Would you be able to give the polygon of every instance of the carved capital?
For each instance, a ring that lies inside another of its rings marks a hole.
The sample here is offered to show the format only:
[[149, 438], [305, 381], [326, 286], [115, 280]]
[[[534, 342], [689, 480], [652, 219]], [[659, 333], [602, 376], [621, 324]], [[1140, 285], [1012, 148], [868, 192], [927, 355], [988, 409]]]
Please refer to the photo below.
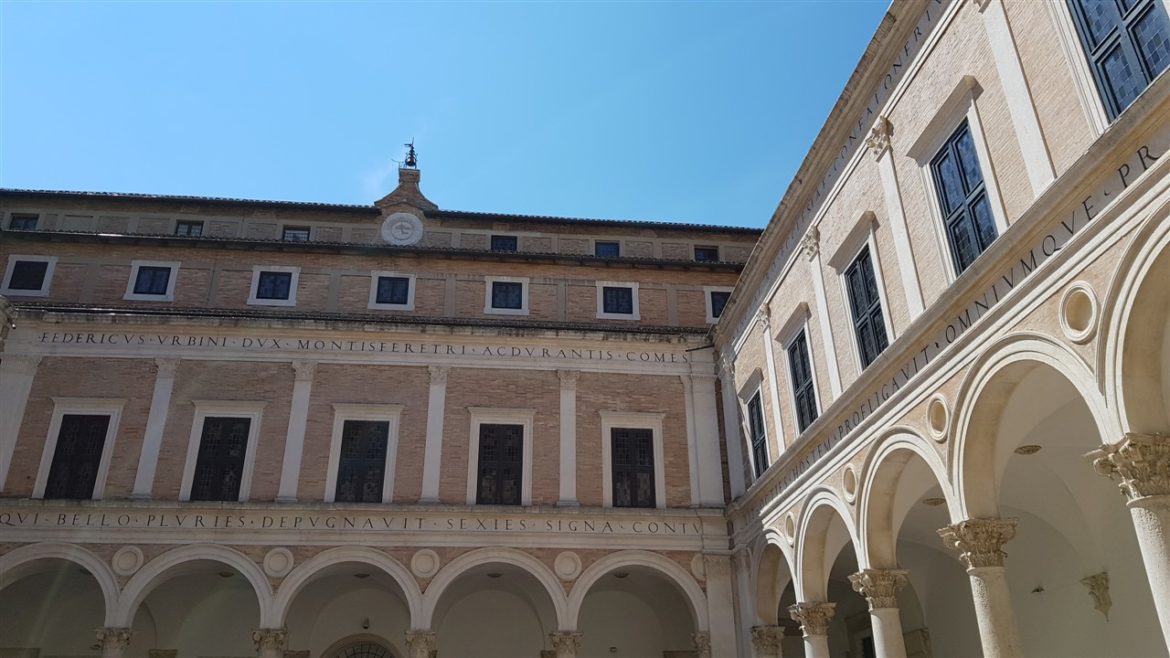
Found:
[[771, 325], [770, 309], [768, 305], [762, 305], [757, 314], [757, 320], [763, 327], [765, 332], [769, 334]]
[[295, 381], [312, 381], [316, 371], [317, 362], [305, 360], [292, 361], [292, 366], [295, 373]]
[[287, 645], [287, 631], [283, 629], [263, 628], [254, 630], [252, 634], [252, 638], [257, 652], [263, 655], [282, 655]]
[[450, 369], [448, 366], [428, 366], [428, 371], [431, 385], [446, 385], [448, 376]]
[[1089, 594], [1093, 600], [1095, 609], [1101, 612], [1107, 620], [1112, 603], [1109, 587], [1109, 577], [1107, 572], [1101, 572], [1084, 578], [1080, 581], [1087, 589]]
[[413, 630], [406, 630], [405, 635], [409, 658], [429, 658], [437, 649], [436, 637], [435, 633], [431, 631]]
[[854, 590], [866, 598], [870, 609], [893, 608], [898, 607], [896, 596], [898, 591], [908, 583], [908, 571], [896, 569], [865, 569], [848, 576]]
[[1119, 489], [1132, 502], [1145, 497], [1170, 495], [1170, 435], [1159, 433], [1145, 434], [1127, 433], [1119, 443], [1105, 445], [1087, 454], [1098, 474], [1119, 481]]
[[101, 645], [103, 654], [111, 652], [122, 653], [129, 646], [131, 638], [132, 632], [131, 628], [100, 628], [95, 631], [96, 638]]
[[559, 370], [557, 371], [560, 381], [562, 390], [576, 390], [580, 372], [575, 370]]
[[157, 377], [161, 379], [167, 378], [172, 379], [176, 376], [177, 370], [181, 359], [169, 358], [158, 358], [154, 360]]
[[710, 644], [711, 640], [709, 632], [697, 632], [692, 634], [692, 641], [696, 651], [698, 658], [711, 658], [711, 648]]
[[821, 602], [803, 602], [789, 607], [790, 616], [800, 624], [805, 637], [816, 635], [827, 635], [828, 627], [835, 613], [835, 603]]
[[15, 374], [30, 375], [34, 375], [42, 359], [42, 355], [23, 355], [0, 353], [0, 372], [6, 372]]
[[809, 260], [813, 260], [819, 256], [819, 229], [815, 226], [811, 226], [808, 230], [801, 242], [801, 248]]
[[580, 648], [582, 638], [582, 634], [578, 632], [566, 631], [556, 631], [549, 634], [551, 644], [557, 658], [574, 658]]
[[947, 547], [959, 552], [961, 561], [968, 570], [983, 567], [1002, 567], [1007, 554], [1001, 548], [1015, 536], [1017, 519], [987, 518], [985, 519], [971, 519], [940, 529], [938, 533]]
[[875, 122], [866, 140], [866, 146], [869, 148], [875, 159], [880, 159], [885, 152], [890, 149], [890, 145], [893, 127], [889, 119], [884, 116], [879, 116]]
[[752, 645], [755, 651], [756, 655], [767, 656], [780, 656], [781, 644], [783, 637], [783, 628], [780, 626], [753, 626], [751, 630]]

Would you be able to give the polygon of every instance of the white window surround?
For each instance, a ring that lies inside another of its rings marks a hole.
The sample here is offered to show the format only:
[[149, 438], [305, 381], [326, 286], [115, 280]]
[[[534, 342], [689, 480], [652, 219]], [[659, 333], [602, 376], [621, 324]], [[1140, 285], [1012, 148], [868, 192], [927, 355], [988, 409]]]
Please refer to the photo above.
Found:
[[[596, 300], [597, 308], [596, 319], [603, 319], [640, 320], [639, 283], [633, 282], [596, 281]], [[632, 313], [608, 313], [604, 311], [604, 287], [627, 288], [632, 289]]]
[[334, 420], [328, 462], [327, 476], [323, 501], [330, 504], [335, 501], [340, 455], [345, 421], [379, 421], [388, 423], [387, 443], [383, 482], [382, 503], [391, 503], [393, 498], [395, 467], [400, 419], [404, 407], [400, 404], [350, 404], [336, 403], [332, 405], [334, 412]]
[[[48, 295], [52, 278], [58, 258], [54, 256], [29, 255], [11, 254], [9, 256], [2, 284], [0, 288], [0, 294], [12, 296], [43, 297]], [[36, 290], [9, 289], [11, 279], [16, 262], [28, 262], [46, 262], [47, 266], [41, 288]]]
[[664, 465], [663, 428], [664, 413], [626, 412], [607, 411], [603, 410], [599, 412], [601, 417], [602, 445], [602, 483], [603, 491], [602, 506], [608, 508], [613, 508], [612, 433], [613, 428], [650, 429], [652, 434], [654, 458], [655, 504], [656, 509], [666, 509]]
[[254, 467], [255, 456], [263, 409], [267, 403], [260, 401], [193, 400], [195, 411], [179, 496], [180, 501], [189, 501], [198, 457], [205, 417], [223, 417], [246, 418], [250, 420], [246, 451], [240, 485], [239, 502], [245, 502], [249, 499]]
[[[264, 266], [258, 265], [253, 267], [253, 274], [247, 304], [252, 305], [283, 306], [295, 306], [299, 281], [300, 267], [292, 266]], [[260, 299], [256, 296], [261, 272], [290, 273], [291, 277], [289, 288], [289, 297], [285, 299]]]
[[876, 233], [878, 225], [875, 214], [871, 211], [865, 211], [859, 220], [829, 260], [829, 264], [836, 272], [842, 298], [851, 320], [849, 335], [854, 355], [854, 363], [859, 374], [865, 369], [861, 361], [861, 354], [855, 327], [856, 318], [852, 318], [852, 308], [846, 272], [856, 259], [862, 249], [868, 246], [871, 263], [880, 301], [887, 343], [893, 343], [896, 337], [891, 320], [889, 303], [884, 284], [880, 255], [877, 248]]
[[49, 476], [63, 418], [67, 415], [108, 415], [110, 419], [96, 476], [92, 499], [100, 500], [103, 495], [121, 415], [126, 399], [53, 397], [53, 412], [33, 490], [32, 498], [43, 499]]
[[703, 289], [705, 302], [706, 316], [706, 322], [709, 324], [714, 324], [718, 322], [718, 318], [713, 315], [712, 292], [725, 292], [731, 294], [733, 287], [708, 286], [704, 286]]
[[[486, 276], [485, 281], [485, 293], [484, 314], [512, 315], [529, 315], [529, 277]], [[493, 286], [495, 282], [510, 283], [520, 283], [522, 287], [522, 303], [520, 309], [497, 308], [493, 307]]]
[[[369, 309], [413, 311], [415, 306], [416, 275], [390, 271], [372, 271], [368, 305]], [[380, 303], [377, 300], [378, 285], [380, 277], [395, 277], [408, 279], [408, 287], [407, 300], [406, 304]]]
[[[815, 356], [808, 324], [810, 313], [807, 304], [802, 302], [798, 305], [789, 318], [774, 335], [775, 339], [781, 346], [784, 364], [784, 376], [788, 381], [792, 376], [792, 369], [788, 349], [796, 338], [803, 333], [809, 360], [809, 368], [812, 381], [818, 417], [823, 411], [822, 403], [823, 393], [818, 380]], [[789, 393], [793, 408], [794, 437], [799, 437], [800, 432], [795, 424], [799, 422], [795, 407], [795, 392], [791, 381], [789, 381]]]
[[523, 425], [522, 458], [521, 506], [530, 506], [532, 502], [533, 429], [535, 410], [527, 409], [468, 407], [470, 415], [470, 430], [468, 472], [466, 492], [468, 505], [476, 505], [478, 489], [478, 462], [480, 426], [485, 424]]
[[963, 77], [907, 152], [918, 164], [929, 208], [933, 218], [932, 224], [937, 238], [936, 243], [942, 259], [948, 283], [952, 283], [957, 277], [938, 196], [931, 169], [931, 162], [965, 118], [974, 143], [990, 207], [999, 237], [1003, 236], [1008, 228], [1005, 208], [1003, 204], [995, 171], [991, 161], [976, 101], [982, 92], [982, 88], [973, 76], [968, 75]]
[[[1077, 95], [1094, 138], [1099, 137], [1109, 125], [1109, 119], [1094, 77], [1085, 53], [1070, 10], [1066, 2], [1044, 2], [1053, 21], [1058, 41], [1066, 58]], [[1170, 12], [1170, 2], [1166, 9]]]
[[[178, 273], [180, 266], [180, 261], [156, 261], [135, 260], [131, 261], [131, 271], [123, 299], [134, 301], [163, 301], [170, 302], [174, 301], [174, 293]], [[170, 269], [166, 292], [160, 295], [156, 294], [142, 294], [134, 292], [140, 267], [164, 267]]]

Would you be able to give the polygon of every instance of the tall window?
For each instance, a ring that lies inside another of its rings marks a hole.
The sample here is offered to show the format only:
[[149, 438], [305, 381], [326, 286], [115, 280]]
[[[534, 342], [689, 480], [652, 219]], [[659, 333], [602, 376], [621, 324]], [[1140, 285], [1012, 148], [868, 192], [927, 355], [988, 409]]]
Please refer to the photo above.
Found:
[[957, 274], [961, 274], [995, 239], [998, 235], [972, 136], [965, 120], [948, 140], [931, 162], [931, 168], [952, 256]]
[[802, 432], [806, 428], [817, 418], [818, 414], [810, 360], [807, 345], [807, 335], [803, 330], [792, 342], [787, 349], [794, 399], [797, 415], [798, 430]]
[[47, 499], [88, 499], [93, 497], [96, 481], [110, 421], [110, 415], [75, 415], [67, 414], [62, 417], [59, 433], [43, 497]]
[[516, 236], [502, 235], [492, 235], [490, 239], [491, 251], [514, 252], [518, 252], [518, 240]]
[[1068, 0], [1085, 53], [1110, 119], [1114, 119], [1131, 104], [1170, 63], [1170, 21], [1161, 0]]
[[39, 214], [23, 213], [14, 213], [11, 217], [9, 227], [12, 230], [36, 230], [39, 218]]
[[612, 467], [613, 507], [656, 508], [655, 489], [653, 430], [647, 429], [612, 428], [611, 432], [612, 450]]
[[490, 424], [480, 424], [476, 504], [520, 505], [522, 489], [524, 425]]
[[845, 273], [850, 304], [860, 356], [863, 368], [868, 366], [889, 344], [881, 304], [868, 244], [861, 251]]
[[239, 500], [251, 420], [247, 418], [233, 417], [209, 417], [204, 420], [189, 500], [195, 501], [235, 501]]
[[137, 270], [133, 293], [137, 295], [166, 295], [168, 291], [168, 286], [172, 272], [171, 267], [153, 266], [140, 266]]
[[335, 502], [382, 503], [388, 440], [389, 422], [348, 420], [344, 422], [335, 497]]
[[763, 415], [762, 404], [760, 392], [757, 392], [748, 403], [748, 420], [752, 452], [754, 460], [754, 467], [756, 478], [760, 477], [769, 466], [768, 460], [766, 428]]
[[728, 291], [710, 291], [710, 314], [712, 319], [718, 319], [721, 315], [729, 299], [731, 293]]

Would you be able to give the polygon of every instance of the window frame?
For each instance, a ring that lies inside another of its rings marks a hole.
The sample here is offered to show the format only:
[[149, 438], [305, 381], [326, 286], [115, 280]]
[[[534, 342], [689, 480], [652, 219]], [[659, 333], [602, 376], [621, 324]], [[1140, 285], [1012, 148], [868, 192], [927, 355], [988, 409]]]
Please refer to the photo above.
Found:
[[[762, 382], [757, 382], [754, 392], [748, 397], [743, 410], [745, 422], [748, 432], [748, 451], [754, 479], [759, 479], [766, 471], [774, 461], [771, 452], [766, 419], [764, 409], [763, 387]], [[755, 441], [752, 435], [751, 406], [753, 401], [758, 401], [762, 434], [762, 442], [764, 455], [766, 463], [762, 469], [756, 460]]]
[[[795, 385], [792, 376], [792, 367], [789, 347], [803, 334], [805, 340], [814, 400], [818, 419], [824, 412], [822, 393], [817, 374], [815, 355], [811, 342], [810, 324], [811, 313], [808, 304], [801, 302], [793, 311], [788, 319], [771, 339], [776, 341], [780, 346], [783, 362], [783, 373], [777, 373], [778, 386], [782, 375], [789, 392], [789, 402], [792, 406], [792, 420], [794, 424], [794, 441], [798, 439], [804, 430], [800, 429], [800, 417]], [[809, 425], [815, 423], [815, 418]]]
[[520, 507], [530, 507], [532, 503], [533, 432], [535, 409], [468, 407], [470, 418], [470, 432], [466, 495], [467, 505], [476, 506], [479, 486], [478, 475], [479, 461], [480, 426], [484, 424], [503, 424], [523, 426], [523, 430]]
[[[843, 299], [850, 315], [852, 328], [851, 335], [855, 362], [859, 374], [880, 357], [892, 342], [892, 338], [889, 323], [888, 305], [882, 288], [880, 272], [872, 245], [868, 244], [863, 245], [849, 265], [839, 272], [838, 282], [842, 289]], [[875, 288], [878, 296], [877, 302], [882, 320], [885, 345], [873, 357], [868, 364], [864, 362], [860, 337], [858, 333], [860, 320], [853, 312], [854, 305], [848, 279], [850, 272], [859, 261], [864, 250], [869, 259], [870, 270], [874, 277]]]
[[[7, 296], [44, 297], [48, 296], [55, 267], [58, 261], [58, 256], [50, 256], [15, 254], [9, 254], [3, 279], [0, 285], [0, 293]], [[24, 289], [14, 289], [10, 288], [12, 276], [17, 262], [43, 262], [47, 263], [45, 274], [40, 288], [36, 290]]]
[[[594, 257], [603, 258], [620, 258], [622, 254], [621, 244], [621, 240], [613, 240], [593, 239], [593, 253]], [[602, 256], [597, 253], [598, 247], [603, 244], [606, 245], [614, 245], [617, 249], [617, 255], [613, 256]]]
[[108, 415], [110, 419], [105, 439], [92, 494], [89, 500], [102, 500], [108, 477], [115, 442], [126, 399], [110, 398], [53, 397], [53, 410], [32, 494], [33, 499], [43, 499], [49, 476], [64, 416], [69, 415]]
[[[485, 284], [484, 288], [485, 292], [484, 313], [498, 315], [515, 315], [520, 316], [529, 314], [529, 277], [494, 276], [484, 276]], [[522, 303], [519, 309], [499, 308], [493, 307], [493, 287], [496, 282], [503, 283], [519, 283], [522, 287]]]
[[[494, 233], [489, 234], [488, 245], [488, 250], [492, 252], [501, 253], [519, 253], [519, 235], [515, 234], [499, 234]], [[497, 249], [495, 246], [495, 241], [497, 238], [506, 239], [510, 239], [514, 241], [514, 248], [508, 249]]]
[[396, 457], [401, 416], [405, 406], [401, 404], [366, 404], [332, 403], [334, 416], [328, 461], [323, 503], [335, 503], [338, 473], [345, 421], [371, 421], [388, 423], [387, 442], [383, 481], [382, 503], [388, 504], [393, 502]]
[[[711, 244], [694, 244], [692, 247], [692, 257], [694, 261], [702, 263], [707, 262], [721, 262], [721, 255], [719, 246]], [[697, 252], [701, 249], [712, 249], [715, 253], [715, 259], [700, 259]]]
[[[706, 324], [716, 324], [721, 316], [715, 316], [713, 312], [714, 307], [712, 293], [728, 293], [729, 297], [734, 287], [718, 286], [704, 286], [703, 290], [705, 302], [706, 316]], [[723, 309], [726, 310], [726, 302]]]
[[[174, 230], [172, 234], [177, 237], [203, 237], [206, 226], [206, 222], [202, 220], [176, 220]], [[195, 235], [179, 233], [179, 227], [184, 226], [191, 226], [198, 225], [200, 228], [199, 234]]]
[[[41, 213], [37, 212], [28, 212], [17, 211], [9, 213], [8, 217], [7, 230], [20, 231], [35, 231], [40, 229], [40, 225]], [[33, 228], [14, 228], [14, 224], [18, 219], [25, 220], [30, 218], [33, 220], [34, 224]]]
[[[312, 241], [312, 225], [284, 224], [281, 227], [281, 242], [292, 242], [299, 243]], [[303, 231], [307, 233], [305, 239], [289, 239], [287, 235], [289, 231]]]
[[[267, 403], [262, 401], [192, 400], [195, 409], [180, 488], [179, 502], [189, 502], [206, 417], [221, 417], [246, 418], [250, 419], [249, 432], [240, 482], [238, 502], [248, 502], [250, 495], [259, 433], [264, 409]], [[212, 503], [219, 501], [197, 501], [201, 502]]]
[[[300, 267], [292, 266], [276, 266], [254, 265], [249, 295], [247, 305], [276, 306], [295, 306], [299, 281]], [[260, 277], [262, 272], [285, 273], [291, 274], [288, 299], [276, 299], [258, 298], [257, 294]]]
[[876, 216], [872, 211], [866, 211], [828, 261], [837, 274], [837, 278], [843, 301], [848, 311], [853, 329], [850, 333], [855, 362], [859, 374], [867, 368], [862, 362], [861, 349], [856, 330], [856, 320], [853, 316], [848, 280], [848, 272], [863, 250], [868, 248], [884, 324], [887, 347], [895, 341], [897, 335], [894, 329], [890, 312], [889, 298], [884, 283], [885, 279], [877, 246], [876, 234], [878, 227]]
[[[385, 310], [413, 311], [415, 307], [416, 275], [392, 271], [372, 271], [369, 295], [367, 308], [373, 310]], [[384, 277], [389, 278], [406, 278], [408, 283], [407, 302], [402, 304], [377, 302], [379, 279]]]
[[[163, 261], [131, 260], [131, 271], [123, 299], [133, 301], [148, 301], [173, 302], [177, 278], [181, 263], [180, 261]], [[170, 272], [165, 293], [161, 294], [135, 293], [138, 274], [141, 267], [169, 268]]]
[[626, 412], [606, 410], [600, 410], [601, 424], [602, 464], [602, 507], [618, 509], [651, 509], [649, 508], [613, 508], [613, 479], [612, 428], [647, 429], [652, 431], [655, 487], [655, 509], [666, 509], [666, 491], [664, 467], [663, 426], [666, 413], [642, 412]]
[[[610, 319], [640, 321], [639, 282], [603, 281], [596, 281], [596, 319]], [[631, 313], [620, 313], [604, 312], [604, 291], [606, 287], [630, 289], [632, 298]]]

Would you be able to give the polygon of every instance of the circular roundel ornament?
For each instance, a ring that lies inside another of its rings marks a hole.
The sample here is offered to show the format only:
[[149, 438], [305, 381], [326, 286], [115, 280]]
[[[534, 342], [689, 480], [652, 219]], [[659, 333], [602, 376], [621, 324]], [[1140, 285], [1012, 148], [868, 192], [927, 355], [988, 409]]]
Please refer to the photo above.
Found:
[[381, 226], [381, 235], [384, 241], [392, 245], [405, 246], [415, 244], [423, 237], [423, 224], [417, 216], [404, 212], [397, 212], [386, 217]]

